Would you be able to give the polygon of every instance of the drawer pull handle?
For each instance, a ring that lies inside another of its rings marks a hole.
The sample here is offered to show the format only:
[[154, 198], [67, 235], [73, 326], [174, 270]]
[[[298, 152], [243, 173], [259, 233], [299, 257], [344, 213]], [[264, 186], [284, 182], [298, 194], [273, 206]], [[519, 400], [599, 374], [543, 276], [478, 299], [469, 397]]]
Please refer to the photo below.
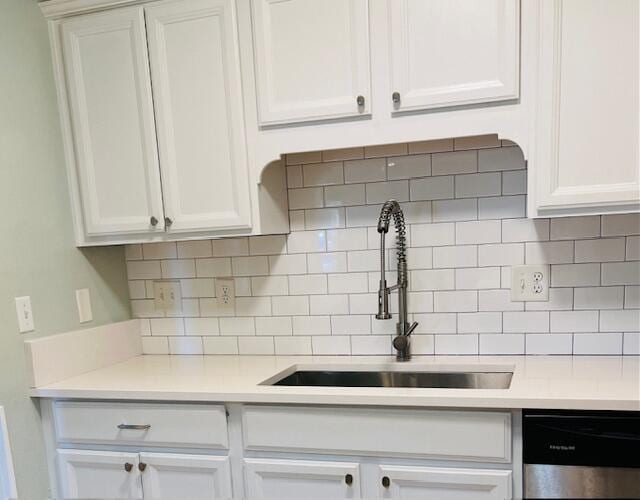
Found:
[[131, 472], [133, 465], [132, 464], [127, 462], [127, 463], [124, 464], [124, 468], [126, 472]]
[[148, 464], [141, 462], [138, 464], [138, 468], [140, 472], [144, 472]]
[[351, 486], [353, 483], [353, 478], [352, 474], [346, 474], [345, 477], [345, 483], [349, 486]]
[[140, 424], [120, 424], [116, 427], [121, 430], [149, 430], [151, 426], [150, 424], [138, 425]]
[[382, 486], [385, 488], [389, 488], [390, 484], [390, 478], [386, 476], [385, 475], [382, 479]]

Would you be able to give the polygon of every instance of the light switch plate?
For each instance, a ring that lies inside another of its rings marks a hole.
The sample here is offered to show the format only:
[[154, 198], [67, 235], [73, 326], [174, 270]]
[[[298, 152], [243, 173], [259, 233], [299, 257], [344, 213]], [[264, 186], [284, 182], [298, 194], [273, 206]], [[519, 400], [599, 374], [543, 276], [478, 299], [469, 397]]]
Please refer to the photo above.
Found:
[[549, 301], [549, 275], [550, 271], [548, 265], [527, 265], [525, 266], [513, 266], [511, 269], [511, 301], [515, 302], [522, 301]]
[[235, 308], [235, 281], [231, 278], [217, 278], [215, 282], [215, 288], [218, 305], [218, 309], [224, 311], [233, 311]]
[[182, 310], [182, 299], [180, 281], [153, 281], [154, 297], [154, 309], [164, 311], [169, 314], [179, 314]]
[[77, 289], [75, 293], [76, 293], [76, 300], [78, 312], [79, 320], [80, 323], [85, 323], [89, 322], [93, 320], [92, 309], [90, 294], [89, 289], [86, 288], [82, 289]]
[[19, 332], [24, 333], [34, 331], [35, 328], [31, 303], [29, 296], [15, 297], [16, 311], [18, 320]]

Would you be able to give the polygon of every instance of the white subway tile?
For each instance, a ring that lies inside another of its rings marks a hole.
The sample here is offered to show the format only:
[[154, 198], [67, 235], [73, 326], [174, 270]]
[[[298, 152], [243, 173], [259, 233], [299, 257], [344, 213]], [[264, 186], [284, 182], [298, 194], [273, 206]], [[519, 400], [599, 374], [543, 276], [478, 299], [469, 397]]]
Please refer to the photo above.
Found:
[[418, 224], [412, 225], [410, 229], [412, 245], [416, 247], [429, 246], [436, 246], [453, 245], [455, 242], [455, 223], [438, 223], [436, 224]]
[[348, 295], [314, 295], [309, 297], [310, 303], [310, 314], [315, 315], [348, 314], [349, 312]]
[[330, 335], [331, 331], [330, 316], [294, 316], [292, 319], [293, 335]]
[[479, 290], [478, 293], [479, 311], [522, 311], [524, 308], [524, 302], [511, 302], [511, 295], [510, 290]]
[[611, 311], [607, 310], [600, 311], [600, 326], [599, 330], [602, 332], [636, 332], [640, 331], [640, 310], [636, 309], [628, 309], [626, 310]]
[[349, 229], [345, 229], [327, 230], [327, 250], [332, 251], [357, 250], [363, 250], [367, 249], [367, 228], [351, 228]]
[[148, 319], [141, 319], [139, 320], [140, 330], [140, 335], [143, 336], [149, 336], [151, 335], [151, 331], [150, 320]]
[[248, 316], [271, 316], [271, 301], [270, 297], [237, 297], [235, 307], [235, 315], [239, 317]]
[[233, 309], [229, 309], [221, 306], [216, 298], [199, 298], [200, 308], [200, 316], [205, 317], [213, 317], [230, 316], [234, 316], [235, 313]]
[[513, 147], [505, 147], [482, 150], [478, 151], [478, 170], [482, 172], [487, 171], [499, 171], [510, 170], [525, 169], [525, 162], [522, 151], [518, 146]]
[[456, 245], [466, 244], [496, 243], [501, 241], [501, 222], [498, 220], [481, 221], [461, 222], [456, 223]]
[[363, 206], [346, 207], [346, 223], [347, 227], [357, 227], [378, 225], [377, 223], [381, 207], [378, 205], [367, 205]]
[[624, 308], [629, 309], [640, 308], [640, 286], [625, 286], [625, 297]]
[[128, 279], [132, 280], [159, 279], [161, 278], [161, 269], [159, 261], [127, 261], [126, 266]]
[[146, 284], [144, 280], [138, 280], [132, 281], [128, 281], [129, 297], [131, 299], [146, 299]]
[[344, 161], [344, 173], [345, 183], [373, 182], [386, 180], [386, 160], [383, 158], [379, 158], [375, 159]]
[[287, 179], [287, 187], [291, 189], [292, 188], [299, 188], [303, 187], [302, 165], [292, 165], [286, 167]]
[[220, 239], [212, 240], [213, 255], [219, 257], [230, 257], [245, 256], [249, 254], [248, 238], [227, 238], [225, 239]]
[[600, 264], [558, 264], [551, 266], [551, 287], [557, 287], [600, 286]]
[[600, 236], [600, 216], [590, 216], [586, 217], [578, 217], [556, 218], [551, 219], [551, 223], [550, 236], [552, 240], [568, 240], [580, 238], [596, 237]]
[[510, 289], [512, 281], [511, 280], [511, 266], [502, 266], [501, 269], [501, 288]]
[[349, 297], [349, 310], [350, 314], [369, 314], [377, 310], [377, 293], [362, 293], [360, 294], [351, 294]]
[[177, 255], [179, 259], [192, 258], [203, 258], [212, 256], [212, 244], [211, 240], [201, 240], [197, 241], [186, 241], [177, 243]]
[[298, 253], [322, 252], [326, 251], [326, 232], [321, 230], [319, 231], [299, 231], [290, 233], [287, 238], [287, 246], [289, 254]]
[[153, 300], [131, 300], [132, 316], [135, 318], [145, 318], [160, 317], [164, 316], [163, 311], [155, 309], [154, 302]]
[[172, 336], [183, 335], [185, 334], [183, 318], [158, 318], [150, 320], [151, 332], [153, 336]]
[[550, 314], [550, 332], [592, 332], [598, 330], [598, 311], [552, 311]]
[[371, 324], [370, 316], [366, 315], [345, 315], [343, 316], [331, 316], [331, 323], [332, 335], [367, 335], [371, 333]]
[[306, 296], [275, 296], [271, 298], [272, 302], [272, 311], [274, 316], [309, 315], [309, 298]]
[[344, 148], [328, 150], [322, 151], [322, 162], [334, 161], [349, 160], [356, 159], [360, 159], [364, 158], [364, 147], [352, 147], [348, 148]]
[[626, 262], [622, 263], [602, 263], [602, 285], [640, 285], [640, 264], [637, 262]]
[[525, 352], [525, 334], [481, 334], [479, 337], [479, 354], [484, 355], [523, 355]]
[[468, 199], [442, 200], [432, 202], [432, 218], [433, 222], [441, 222], [460, 221], [477, 220], [478, 216], [478, 200], [473, 198]]
[[426, 314], [414, 314], [414, 320], [419, 323], [414, 333], [437, 334], [456, 333], [457, 329], [457, 314], [453, 313], [428, 313]]
[[371, 315], [371, 333], [374, 335], [388, 335], [395, 334], [396, 330], [396, 326], [397, 320], [393, 317], [389, 319], [385, 320], [379, 320], [375, 318], [375, 315]]
[[626, 238], [626, 261], [635, 261], [640, 260], [640, 236], [630, 236]]
[[305, 210], [305, 227], [310, 230], [321, 229], [328, 229], [341, 228], [345, 227], [346, 221], [345, 208], [325, 208], [321, 209]]
[[365, 146], [365, 158], [383, 157], [399, 155], [403, 155], [407, 154], [408, 147], [406, 143], [396, 143], [392, 144], [385, 144], [379, 145]]
[[129, 244], [125, 246], [125, 258], [127, 261], [132, 260], [143, 260], [142, 248], [142, 244]]
[[533, 302], [526, 302], [526, 311], [540, 311], [563, 310], [571, 310], [573, 307], [573, 288], [549, 288], [549, 301]]
[[289, 291], [287, 276], [268, 276], [266, 277], [255, 277], [251, 278], [251, 286], [254, 297], [255, 296], [287, 295]]
[[231, 275], [231, 258], [204, 258], [204, 259], [195, 259], [196, 267], [196, 274], [199, 278], [229, 276]]
[[203, 355], [203, 348], [202, 337], [171, 337], [169, 340], [169, 350], [171, 355]]
[[432, 175], [437, 176], [448, 175], [462, 173], [470, 173], [477, 172], [478, 168], [477, 155], [477, 151], [470, 151], [448, 152], [432, 154]]
[[367, 336], [365, 337], [351, 337], [351, 355], [389, 355], [391, 352], [391, 336]]
[[257, 256], [255, 257], [232, 257], [232, 272], [234, 276], [245, 276], [266, 275], [269, 271], [267, 257], [263, 256]]
[[426, 153], [435, 153], [440, 152], [453, 151], [454, 147], [454, 142], [453, 138], [449, 138], [445, 139], [441, 139], [422, 141], [417, 141], [408, 143], [408, 150], [409, 154]]
[[640, 355], [640, 333], [636, 332], [627, 332], [623, 334], [623, 355]]
[[177, 255], [176, 242], [159, 242], [157, 243], [147, 243], [142, 245], [143, 255], [145, 260], [166, 259], [176, 259]]
[[347, 272], [347, 254], [344, 252], [332, 252], [328, 253], [316, 253], [307, 255], [308, 265], [308, 273], [332, 273]]
[[433, 293], [434, 309], [435, 312], [452, 312], [477, 311], [478, 307], [476, 291], [438, 291]]
[[184, 318], [184, 324], [185, 334], [188, 336], [216, 336], [220, 334], [218, 318]]
[[502, 242], [549, 241], [549, 219], [507, 219], [502, 221]]
[[342, 274], [332, 274], [328, 275], [328, 288], [330, 294], [351, 293], [363, 293], [368, 291], [368, 275], [365, 273], [346, 273]]
[[479, 174], [455, 175], [455, 197], [458, 198], [497, 196], [501, 194], [501, 173], [482, 173]]
[[462, 313], [458, 314], [458, 333], [498, 333], [502, 331], [502, 313], [498, 312], [476, 312], [472, 313]]
[[166, 316], [181, 317], [195, 317], [200, 316], [199, 303], [199, 299], [195, 298], [188, 299], [182, 299], [182, 311], [168, 312]]
[[580, 333], [573, 336], [573, 355], [621, 355], [623, 344], [623, 333], [608, 333], [604, 334], [594, 333]]
[[283, 235], [269, 235], [267, 236], [256, 236], [249, 238], [250, 255], [274, 255], [286, 253], [286, 237]]
[[196, 276], [195, 260], [191, 259], [187, 259], [185, 260], [165, 260], [161, 261], [161, 267], [162, 277], [166, 279], [187, 278], [192, 278]]
[[302, 295], [323, 294], [327, 294], [327, 276], [323, 274], [319, 274], [315, 275], [295, 275], [289, 276], [289, 290], [292, 295]]
[[521, 265], [524, 264], [524, 258], [525, 252], [523, 243], [508, 243], [506, 244], [494, 244], [480, 245], [478, 248], [478, 265], [482, 266]]
[[478, 334], [465, 334], [463, 335], [439, 335], [435, 336], [435, 355], [477, 355], [479, 351], [478, 338]]
[[454, 197], [454, 180], [453, 176], [438, 176], [440, 177], [422, 178], [414, 179], [410, 180], [410, 197], [411, 201], [430, 200], [449, 199]]
[[525, 217], [526, 213], [525, 204], [526, 206], [526, 198], [523, 194], [518, 196], [506, 196], [483, 198], [478, 199], [478, 219], [492, 219], [515, 218]]
[[456, 289], [494, 289], [500, 287], [500, 267], [487, 267], [485, 268], [463, 268], [455, 270], [455, 281]]
[[431, 156], [426, 154], [419, 155], [411, 155], [407, 156], [391, 157], [387, 159], [387, 173], [389, 180], [406, 179], [429, 176], [431, 175]]
[[226, 336], [238, 336], [255, 335], [255, 325], [254, 318], [223, 317], [224, 318], [219, 318], [220, 330], [221, 335]]
[[413, 224], [428, 223], [432, 221], [431, 212], [432, 206], [430, 201], [420, 201], [418, 202], [409, 202], [403, 203], [402, 207], [405, 215], [405, 220], [407, 224]]
[[407, 301], [408, 305], [408, 313], [422, 313], [433, 312], [433, 292], [409, 292]]
[[473, 245], [466, 246], [450, 246], [433, 248], [433, 268], [439, 268], [475, 267], [478, 265], [477, 254], [477, 246]]
[[351, 251], [347, 253], [348, 267], [349, 272], [375, 271], [380, 269], [380, 256], [379, 251], [373, 250], [364, 250], [360, 251]]
[[306, 257], [303, 253], [296, 255], [285, 255], [269, 256], [268, 258], [270, 274], [275, 275], [304, 274], [307, 272]]
[[292, 335], [292, 323], [290, 317], [256, 317], [255, 319], [256, 335], [270, 335], [275, 336]]
[[575, 242], [575, 263], [590, 262], [625, 261], [625, 238], [610, 238], [607, 239], [579, 240]]
[[316, 186], [324, 186], [344, 183], [343, 164], [342, 162], [327, 162], [323, 163], [307, 164], [303, 166], [303, 178], [305, 187]]
[[319, 336], [315, 337], [312, 337], [312, 349], [314, 355], [347, 355], [351, 353], [351, 337], [347, 336]]
[[291, 153], [286, 155], [286, 165], [293, 165], [311, 163], [316, 163], [322, 161], [322, 151], [314, 151], [312, 152]]
[[593, 309], [623, 309], [624, 287], [620, 286], [618, 287], [595, 287], [575, 288], [574, 293], [575, 303], [574, 307], [576, 310]]
[[526, 344], [525, 353], [528, 355], [571, 355], [573, 347], [573, 335], [570, 333], [557, 333], [553, 334], [526, 334]]
[[640, 235], [640, 214], [622, 214], [620, 215], [606, 215], [602, 216], [602, 236], [615, 236]]
[[525, 248], [526, 264], [555, 264], [572, 263], [574, 256], [574, 241], [555, 241], [553, 242], [527, 242]]
[[409, 286], [412, 291], [433, 290], [451, 290], [455, 288], [454, 269], [442, 269], [440, 270], [420, 270], [410, 271], [410, 275]]
[[198, 278], [194, 279], [182, 279], [180, 282], [182, 297], [187, 298], [215, 297], [215, 282], [213, 278]]
[[[407, 249], [408, 269], [412, 270], [415, 269], [431, 269], [433, 260], [433, 248], [419, 248], [411, 247]], [[397, 254], [391, 249], [389, 261], [391, 268], [397, 268]]]
[[507, 171], [502, 173], [502, 195], [510, 195], [527, 194], [527, 170], [521, 170], [519, 171]]
[[543, 311], [538, 312], [503, 312], [503, 331], [507, 333], [544, 333], [549, 332], [549, 312]]
[[203, 351], [205, 355], [238, 355], [238, 342], [236, 337], [205, 337], [203, 340]]
[[240, 355], [272, 355], [275, 353], [273, 337], [240, 337], [238, 340], [238, 349]]
[[325, 201], [325, 207], [336, 207], [362, 205], [365, 204], [365, 184], [355, 184], [351, 185], [327, 186], [324, 191]]
[[142, 337], [142, 353], [148, 355], [165, 355], [169, 354], [168, 337]]
[[312, 355], [311, 337], [275, 337], [275, 355]]
[[409, 200], [409, 181], [405, 180], [398, 180], [394, 181], [372, 183], [366, 184], [366, 200], [367, 204], [382, 204], [390, 199], [394, 199], [400, 202], [404, 202]]
[[323, 207], [323, 187], [315, 187], [311, 188], [288, 189], [289, 208], [292, 210], [297, 209], [302, 209], [319, 208]]
[[290, 231], [297, 231], [305, 229], [304, 210], [297, 210], [293, 211], [289, 211]]

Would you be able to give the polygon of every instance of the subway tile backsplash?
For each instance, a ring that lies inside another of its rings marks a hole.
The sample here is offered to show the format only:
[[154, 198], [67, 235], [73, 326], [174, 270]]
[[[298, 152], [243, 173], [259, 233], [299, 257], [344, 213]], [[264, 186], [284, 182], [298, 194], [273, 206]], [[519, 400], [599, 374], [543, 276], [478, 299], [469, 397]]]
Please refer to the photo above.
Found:
[[[291, 228], [289, 235], [127, 246], [126, 253], [132, 310], [143, 322], [143, 352], [151, 354], [355, 355], [390, 354], [396, 319], [376, 321], [379, 255], [379, 237], [375, 228], [381, 204], [390, 197], [401, 201], [408, 222], [409, 304], [410, 320], [420, 321], [412, 341], [414, 354], [494, 355], [521, 354], [640, 354], [640, 215], [613, 215], [534, 220], [526, 219], [526, 166], [520, 149], [511, 142], [486, 136], [293, 154], [286, 156]], [[523, 264], [551, 264], [549, 302], [510, 302], [510, 266]], [[180, 280], [183, 300], [181, 314], [169, 316], [153, 307], [153, 280]], [[235, 312], [220, 308], [215, 297], [215, 278], [232, 276], [235, 281], [236, 301]], [[393, 249], [387, 257], [389, 282], [395, 280]], [[398, 306], [392, 296], [392, 312]]]

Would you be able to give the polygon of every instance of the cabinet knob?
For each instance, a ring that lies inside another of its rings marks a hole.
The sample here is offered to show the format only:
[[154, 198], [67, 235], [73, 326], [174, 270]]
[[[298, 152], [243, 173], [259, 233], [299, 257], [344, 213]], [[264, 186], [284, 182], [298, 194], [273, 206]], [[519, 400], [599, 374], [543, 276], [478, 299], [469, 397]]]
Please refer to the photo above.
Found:
[[171, 218], [167, 217], [165, 217], [165, 225], [167, 226], [171, 226], [173, 222]]
[[356, 100], [357, 104], [359, 107], [363, 107], [365, 104], [365, 100], [364, 96], [360, 95], [358, 95]]
[[140, 472], [144, 472], [148, 464], [141, 462], [138, 464], [138, 468]]
[[353, 483], [353, 478], [352, 474], [346, 474], [345, 477], [345, 483], [349, 486], [351, 486]]
[[124, 468], [126, 472], [131, 472], [133, 465], [132, 464], [127, 462], [127, 463], [124, 464]]
[[400, 93], [396, 91], [397, 92], [393, 92], [392, 97], [392, 99], [393, 103], [397, 105], [400, 104], [401, 96], [400, 98]]
[[150, 224], [155, 227], [158, 223], [159, 222], [157, 218], [155, 216], [151, 216], [150, 219]]
[[382, 486], [385, 488], [389, 488], [390, 484], [390, 478], [386, 476], [385, 475], [382, 479]]

